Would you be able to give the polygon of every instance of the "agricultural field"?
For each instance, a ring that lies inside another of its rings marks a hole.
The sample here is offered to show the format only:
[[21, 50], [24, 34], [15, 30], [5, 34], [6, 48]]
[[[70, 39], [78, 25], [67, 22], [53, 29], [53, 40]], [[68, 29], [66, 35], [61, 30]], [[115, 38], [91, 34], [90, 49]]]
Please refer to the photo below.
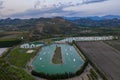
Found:
[[120, 66], [119, 62], [120, 60], [120, 51], [119, 51], [116, 49], [110, 46], [103, 42], [77, 42], [77, 46], [78, 45], [80, 49], [86, 57], [94, 66], [95, 67], [103, 74], [104, 74], [105, 77], [109, 80], [120, 80], [120, 68], [119, 70]]
[[18, 47], [17, 47], [13, 49], [10, 53], [8, 57], [9, 58], [7, 58], [10, 63], [10, 64], [14, 65], [18, 67], [26, 67], [24, 66], [28, 63], [26, 62], [29, 62], [31, 58], [32, 58], [36, 55], [38, 50], [40, 50], [38, 48], [34, 49], [31, 49], [35, 51], [31, 53], [27, 53], [29, 49], [22, 49]]
[[120, 51], [120, 40], [116, 40], [112, 41], [106, 41], [104, 42], [111, 46], [115, 48]]
[[0, 39], [7, 39], [18, 38], [25, 33], [27, 32], [19, 31], [3, 31], [5, 32], [0, 32]]

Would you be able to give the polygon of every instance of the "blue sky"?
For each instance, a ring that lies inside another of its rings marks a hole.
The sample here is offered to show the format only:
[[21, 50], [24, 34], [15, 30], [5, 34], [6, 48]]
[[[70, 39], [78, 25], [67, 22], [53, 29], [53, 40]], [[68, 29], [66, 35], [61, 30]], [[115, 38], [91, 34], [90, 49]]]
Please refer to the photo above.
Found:
[[77, 17], [92, 16], [96, 16], [113, 15], [119, 15], [120, 13], [120, 0], [0, 0], [0, 18], [9, 18], [7, 17], [15, 18], [30, 18], [47, 17], [60, 16]]

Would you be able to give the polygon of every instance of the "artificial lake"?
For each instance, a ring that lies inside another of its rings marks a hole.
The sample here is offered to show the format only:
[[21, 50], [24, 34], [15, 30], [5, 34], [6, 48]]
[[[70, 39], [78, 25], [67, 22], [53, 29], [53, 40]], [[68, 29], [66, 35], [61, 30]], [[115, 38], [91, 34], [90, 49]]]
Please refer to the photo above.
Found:
[[[37, 57], [34, 59], [32, 63], [33, 69], [34, 70], [37, 72], [42, 72], [48, 74], [52, 74], [50, 75], [55, 74], [61, 74], [66, 72], [69, 73], [69, 72], [74, 73], [81, 68], [81, 67], [84, 63], [84, 61], [73, 46], [72, 45], [64, 44], [50, 44], [52, 45], [48, 45], [43, 47], [42, 48], [39, 52]], [[54, 52], [56, 48], [56, 45], [60, 47], [61, 47], [62, 53], [63, 64], [54, 64], [52, 63], [52, 59]]]

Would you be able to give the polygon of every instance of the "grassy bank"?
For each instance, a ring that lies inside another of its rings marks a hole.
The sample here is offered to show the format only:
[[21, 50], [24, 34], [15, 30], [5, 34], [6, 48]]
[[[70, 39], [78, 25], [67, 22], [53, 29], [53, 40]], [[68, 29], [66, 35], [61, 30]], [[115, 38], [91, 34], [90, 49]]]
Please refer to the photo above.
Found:
[[34, 57], [37, 53], [37, 51], [40, 49], [36, 48], [38, 49], [31, 49], [35, 51], [32, 53], [25, 53], [30, 49], [22, 49], [18, 47], [17, 47], [13, 49], [10, 53], [8, 57], [8, 61], [11, 62], [9, 63], [18, 67], [25, 67], [25, 65], [26, 65], [29, 60], [30, 62], [30, 59]]
[[34, 78], [30, 75], [23, 69], [19, 68], [9, 65], [6, 61], [1, 58], [0, 59], [0, 80], [34, 80]]
[[63, 62], [62, 60], [62, 56], [61, 47], [56, 46], [56, 48], [54, 52], [53, 58], [52, 59], [52, 63], [57, 64], [62, 64]]

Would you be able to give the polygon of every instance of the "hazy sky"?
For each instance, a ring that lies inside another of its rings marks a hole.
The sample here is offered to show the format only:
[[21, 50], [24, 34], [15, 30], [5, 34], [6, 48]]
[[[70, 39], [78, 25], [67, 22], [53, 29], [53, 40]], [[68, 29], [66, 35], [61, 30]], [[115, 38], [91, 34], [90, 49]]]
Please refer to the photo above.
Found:
[[112, 15], [120, 15], [120, 0], [0, 0], [0, 18], [9, 18], [7, 17], [16, 18], [30, 18], [45, 17], [62, 16], [70, 16], [74, 17], [79, 16], [77, 17], [86, 16], [95, 16]]

